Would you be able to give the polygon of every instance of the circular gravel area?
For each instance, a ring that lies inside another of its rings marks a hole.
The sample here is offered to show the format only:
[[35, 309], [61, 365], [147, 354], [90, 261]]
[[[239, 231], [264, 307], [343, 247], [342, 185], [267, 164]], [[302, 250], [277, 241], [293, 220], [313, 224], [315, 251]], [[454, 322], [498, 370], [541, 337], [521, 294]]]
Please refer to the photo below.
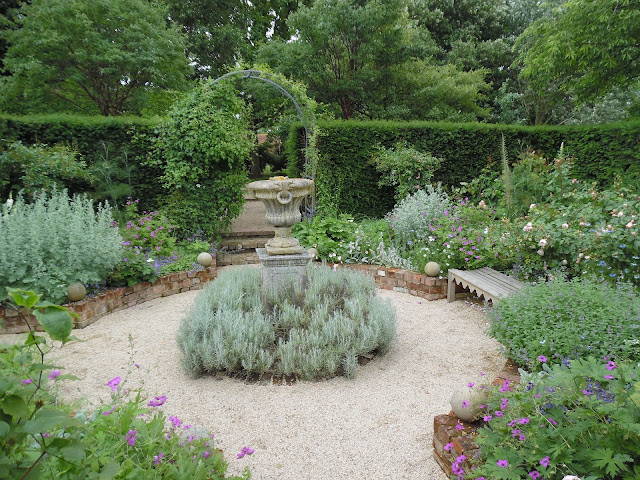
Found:
[[[447, 480], [432, 455], [433, 417], [450, 411], [449, 399], [454, 390], [470, 381], [479, 382], [481, 371], [491, 380], [502, 369], [505, 360], [498, 352], [499, 343], [484, 334], [488, 322], [481, 307], [470, 302], [427, 301], [398, 292], [378, 290], [380, 296], [391, 300], [397, 311], [397, 337], [389, 354], [375, 359], [359, 369], [354, 379], [338, 378], [317, 382], [298, 381], [291, 385], [251, 384], [225, 377], [190, 378], [181, 368], [176, 334], [180, 321], [199, 292], [194, 291], [158, 299], [104, 317], [88, 327], [73, 332], [82, 342], [72, 342], [61, 348], [56, 346], [48, 362], [64, 367], [63, 373], [75, 374], [81, 380], [62, 382], [60, 393], [69, 400], [85, 399], [92, 404], [110, 398], [109, 380], [117, 376], [125, 377], [130, 370], [127, 387], [133, 389], [142, 384], [149, 396], [166, 395], [168, 401], [161, 407], [167, 415], [177, 415], [185, 424], [200, 425], [211, 430], [230, 464], [229, 473], [240, 473], [247, 465], [256, 480], [412, 479]], [[256, 449], [253, 455], [236, 460], [236, 454], [244, 445]], [[0, 342], [16, 342], [19, 335], [1, 335]]]

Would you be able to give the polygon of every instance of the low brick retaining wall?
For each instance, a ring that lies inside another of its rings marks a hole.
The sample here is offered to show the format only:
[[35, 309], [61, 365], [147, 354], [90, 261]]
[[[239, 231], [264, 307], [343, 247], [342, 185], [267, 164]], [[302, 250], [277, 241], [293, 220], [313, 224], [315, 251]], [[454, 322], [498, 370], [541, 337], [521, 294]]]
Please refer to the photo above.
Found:
[[[80, 301], [63, 305], [71, 312], [77, 314], [79, 318], [74, 318], [74, 328], [83, 328], [109, 313], [125, 309], [150, 300], [183, 292], [202, 288], [204, 284], [214, 279], [217, 274], [217, 268], [215, 264], [198, 272], [179, 272], [160, 277], [153, 283], [143, 282], [130, 287], [121, 287], [104, 291], [94, 296], [88, 297]], [[3, 324], [0, 328], [0, 334], [22, 333], [29, 331], [22, 318], [15, 310], [7, 309], [0, 305], [0, 320]], [[35, 330], [42, 331], [41, 327], [34, 316], [29, 316], [28, 321]]]
[[346, 268], [358, 271], [375, 279], [378, 288], [406, 293], [423, 298], [427, 300], [433, 300], [442, 299], [447, 297], [447, 278], [432, 277], [403, 269], [363, 264], [329, 264], [333, 269]]
[[[483, 426], [484, 422], [480, 420], [475, 422], [466, 422], [458, 418], [451, 410], [449, 414], [445, 414], [434, 417], [433, 456], [442, 469], [448, 476], [452, 476], [452, 466], [453, 460], [461, 455], [465, 456], [467, 460], [460, 465], [466, 472], [470, 472], [470, 461], [479, 449], [474, 440], [477, 429]], [[507, 361], [503, 369], [492, 383], [496, 386], [502, 386], [507, 379], [511, 383], [519, 383], [520, 379], [517, 366], [512, 361]], [[453, 444], [451, 450], [447, 452], [444, 448], [449, 443]], [[457, 430], [456, 425], [462, 425], [463, 429]]]
[[[111, 289], [80, 301], [64, 305], [70, 312], [78, 314], [79, 318], [74, 318], [74, 328], [83, 328], [107, 314], [139, 304], [153, 299], [200, 288], [217, 276], [217, 264], [198, 272], [181, 272], [159, 277], [154, 283], [143, 282], [130, 287], [123, 287]], [[362, 264], [330, 264], [334, 269], [347, 268], [358, 271], [374, 279], [379, 288], [407, 293], [429, 300], [446, 299], [447, 291], [447, 279], [428, 276], [397, 268]], [[28, 330], [21, 316], [12, 309], [6, 309], [0, 305], [0, 334], [24, 333]], [[42, 330], [34, 316], [27, 318], [31, 326], [37, 330]]]

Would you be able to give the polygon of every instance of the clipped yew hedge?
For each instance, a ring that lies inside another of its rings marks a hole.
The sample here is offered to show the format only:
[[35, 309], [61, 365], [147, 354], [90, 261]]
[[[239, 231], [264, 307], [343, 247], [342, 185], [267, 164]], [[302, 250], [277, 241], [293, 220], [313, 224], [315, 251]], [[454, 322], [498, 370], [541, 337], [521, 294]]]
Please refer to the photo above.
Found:
[[[509, 160], [514, 162], [523, 149], [532, 149], [543, 154], [549, 159], [553, 159], [562, 143], [567, 154], [575, 157], [574, 174], [578, 179], [598, 181], [602, 185], [610, 184], [617, 174], [640, 172], [640, 121], [601, 125], [561, 126], [540, 126], [534, 127], [471, 123], [460, 124], [427, 122], [345, 121], [319, 122], [319, 163], [317, 167], [318, 206], [363, 216], [381, 217], [393, 207], [393, 192], [378, 187], [379, 174], [370, 162], [371, 154], [377, 145], [391, 147], [400, 140], [445, 160], [435, 175], [435, 180], [451, 186], [473, 179], [488, 164], [494, 162], [499, 169], [501, 134], [505, 137]], [[293, 127], [286, 143], [290, 175], [302, 172], [301, 138], [303, 131], [302, 127]]]

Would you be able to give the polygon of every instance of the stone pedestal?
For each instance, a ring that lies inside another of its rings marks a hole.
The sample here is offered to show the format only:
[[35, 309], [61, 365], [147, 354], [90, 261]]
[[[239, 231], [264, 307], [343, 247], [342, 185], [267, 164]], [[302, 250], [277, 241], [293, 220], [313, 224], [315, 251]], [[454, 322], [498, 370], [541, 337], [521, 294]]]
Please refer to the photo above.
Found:
[[257, 248], [256, 251], [262, 265], [262, 280], [263, 290], [268, 288], [270, 292], [277, 291], [295, 282], [296, 285], [300, 285], [303, 290], [306, 286], [307, 281], [306, 266], [312, 259], [312, 256], [304, 250], [302, 254], [288, 255], [271, 255], [263, 248]]

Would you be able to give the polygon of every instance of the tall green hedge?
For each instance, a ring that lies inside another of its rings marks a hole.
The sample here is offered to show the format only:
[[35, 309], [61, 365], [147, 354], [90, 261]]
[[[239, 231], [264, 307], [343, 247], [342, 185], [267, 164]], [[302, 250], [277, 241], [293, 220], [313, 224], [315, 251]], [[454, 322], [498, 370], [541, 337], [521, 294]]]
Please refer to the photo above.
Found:
[[155, 168], [143, 165], [143, 161], [150, 150], [155, 136], [154, 129], [160, 121], [135, 117], [110, 117], [58, 114], [56, 115], [20, 116], [0, 115], [0, 140], [2, 144], [18, 140], [26, 144], [38, 143], [52, 145], [62, 142], [74, 146], [84, 158], [89, 166], [99, 161], [106, 159], [120, 167], [126, 162], [132, 173], [131, 183], [133, 188], [133, 194], [144, 202], [143, 207], [153, 205], [157, 197], [162, 194], [159, 178], [162, 172]]
[[[319, 161], [316, 178], [319, 208], [368, 216], [380, 217], [393, 208], [393, 192], [378, 187], [379, 174], [370, 162], [373, 149], [379, 145], [391, 147], [399, 141], [405, 141], [416, 148], [430, 153], [444, 160], [434, 179], [450, 187], [472, 179], [489, 163], [494, 162], [499, 169], [501, 134], [505, 136], [509, 160], [514, 162], [522, 150], [532, 149], [553, 160], [563, 142], [566, 155], [575, 156], [574, 175], [584, 180], [595, 180], [604, 185], [611, 182], [618, 173], [640, 172], [640, 121], [602, 125], [564, 126], [546, 126], [532, 127], [471, 123], [461, 124], [418, 122], [405, 123], [377, 121], [367, 122], [347, 121], [319, 122]], [[302, 156], [293, 146], [298, 142], [288, 139], [289, 172], [301, 171]], [[300, 137], [302, 128], [292, 129], [292, 135]]]

